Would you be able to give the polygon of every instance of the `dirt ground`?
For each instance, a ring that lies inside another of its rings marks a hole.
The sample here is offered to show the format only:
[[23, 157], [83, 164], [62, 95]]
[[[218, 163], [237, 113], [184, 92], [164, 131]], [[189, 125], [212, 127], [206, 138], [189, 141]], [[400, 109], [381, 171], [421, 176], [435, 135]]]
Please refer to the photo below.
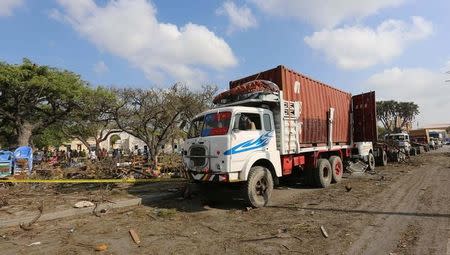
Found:
[[[450, 146], [414, 157], [406, 164], [390, 164], [386, 167], [378, 168], [375, 175], [350, 176], [341, 183], [326, 189], [314, 189], [295, 184], [275, 190], [270, 206], [264, 208], [247, 210], [239, 200], [227, 199], [217, 204], [204, 204], [202, 196], [198, 195], [190, 199], [177, 198], [151, 204], [112, 210], [101, 216], [87, 215], [45, 222], [37, 222], [29, 232], [16, 227], [0, 229], [0, 254], [445, 254], [450, 254], [450, 175]], [[136, 186], [123, 188], [116, 192], [119, 197], [140, 197], [143, 187]], [[23, 210], [35, 205], [31, 197], [10, 208], [15, 214], [21, 203], [29, 203]], [[141, 240], [139, 245], [133, 242], [129, 234], [129, 229], [135, 229]], [[95, 244], [107, 244], [107, 251], [98, 252], [94, 250]], [[322, 235], [321, 226], [327, 231], [328, 239]], [[66, 196], [58, 193], [58, 202]], [[11, 216], [3, 212], [0, 218]], [[66, 206], [74, 202], [67, 199]], [[169, 187], [159, 187], [162, 191]], [[22, 198], [19, 192], [16, 197]]]

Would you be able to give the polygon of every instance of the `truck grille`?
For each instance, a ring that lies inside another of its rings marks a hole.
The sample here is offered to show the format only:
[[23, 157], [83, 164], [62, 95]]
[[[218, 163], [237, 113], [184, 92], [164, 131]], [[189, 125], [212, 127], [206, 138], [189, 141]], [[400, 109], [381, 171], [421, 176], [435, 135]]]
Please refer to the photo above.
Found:
[[200, 147], [196, 146], [197, 147], [191, 147], [190, 152], [191, 160], [193, 164], [193, 166], [198, 167], [205, 166], [206, 164], [206, 150], [204, 147]]

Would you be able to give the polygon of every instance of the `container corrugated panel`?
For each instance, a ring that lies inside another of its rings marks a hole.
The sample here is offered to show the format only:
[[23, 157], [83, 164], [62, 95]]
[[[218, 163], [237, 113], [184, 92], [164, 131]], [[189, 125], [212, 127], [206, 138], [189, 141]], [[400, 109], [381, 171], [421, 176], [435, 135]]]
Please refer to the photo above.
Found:
[[353, 134], [354, 138], [353, 141], [356, 142], [370, 141], [375, 142], [377, 141], [377, 128], [376, 109], [375, 92], [373, 91], [371, 92], [365, 93], [358, 95], [352, 96], [353, 114]]
[[327, 143], [328, 129], [327, 121], [329, 109], [335, 108], [333, 127], [333, 143], [341, 143], [348, 144], [350, 141], [350, 123], [351, 101], [351, 94], [337, 89], [299, 73], [279, 65], [278, 67], [265, 71], [237, 80], [230, 82], [230, 89], [246, 82], [258, 79], [268, 80], [273, 82], [279, 86], [283, 93], [285, 100], [294, 101], [300, 101], [302, 105], [301, 118], [302, 125], [301, 138], [301, 143], [303, 147], [313, 144], [323, 144]]

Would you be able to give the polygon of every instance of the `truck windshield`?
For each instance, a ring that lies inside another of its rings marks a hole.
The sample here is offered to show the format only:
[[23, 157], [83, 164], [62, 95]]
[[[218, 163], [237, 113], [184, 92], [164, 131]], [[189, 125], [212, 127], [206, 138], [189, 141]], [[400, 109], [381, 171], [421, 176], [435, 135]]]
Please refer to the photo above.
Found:
[[204, 137], [211, 136], [224, 135], [228, 133], [231, 117], [231, 112], [219, 112], [217, 113], [211, 113], [201, 117], [194, 119], [191, 125], [189, 132], [188, 138], [193, 138], [201, 136]]

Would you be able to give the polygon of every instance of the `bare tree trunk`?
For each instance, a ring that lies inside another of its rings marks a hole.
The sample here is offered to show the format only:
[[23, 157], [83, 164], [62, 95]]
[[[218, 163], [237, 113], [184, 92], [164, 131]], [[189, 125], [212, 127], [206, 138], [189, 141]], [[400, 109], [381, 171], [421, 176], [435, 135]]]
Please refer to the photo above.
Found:
[[158, 164], [158, 157], [160, 153], [159, 149], [157, 148], [151, 147], [151, 145], [149, 144], [147, 144], [149, 155], [148, 160], [150, 161], [152, 170], [153, 169], [157, 169], [156, 168]]
[[32, 134], [32, 133], [34, 126], [30, 123], [28, 121], [24, 121], [22, 125], [20, 127], [18, 131], [17, 145], [20, 146], [29, 146], [30, 141]]

